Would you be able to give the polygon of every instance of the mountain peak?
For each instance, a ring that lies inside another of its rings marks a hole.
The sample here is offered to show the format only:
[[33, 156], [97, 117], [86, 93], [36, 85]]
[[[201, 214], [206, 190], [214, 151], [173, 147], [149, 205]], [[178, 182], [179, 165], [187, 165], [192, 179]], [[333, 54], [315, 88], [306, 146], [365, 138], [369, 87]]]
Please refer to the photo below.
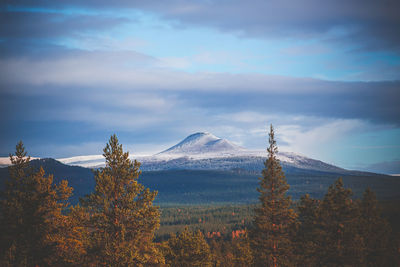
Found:
[[208, 132], [196, 132], [198, 133], [194, 133], [186, 137], [184, 140], [189, 139], [196, 139], [205, 137], [209, 137], [217, 139], [219, 138], [217, 137], [212, 134]]
[[188, 136], [183, 140], [177, 144], [164, 151], [163, 151], [158, 154], [182, 154], [187, 155], [211, 153], [224, 153], [242, 150], [242, 148], [224, 139], [222, 139], [208, 132], [198, 132]]

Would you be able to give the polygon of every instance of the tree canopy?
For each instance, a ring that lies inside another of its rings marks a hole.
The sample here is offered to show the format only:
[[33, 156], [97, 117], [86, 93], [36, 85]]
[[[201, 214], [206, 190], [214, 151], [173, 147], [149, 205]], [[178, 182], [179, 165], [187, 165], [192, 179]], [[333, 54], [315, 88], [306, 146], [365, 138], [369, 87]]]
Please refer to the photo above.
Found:
[[96, 265], [113, 266], [144, 266], [163, 263], [163, 257], [153, 244], [154, 232], [159, 226], [160, 214], [158, 208], [152, 204], [158, 192], [151, 191], [138, 182], [140, 163], [129, 159], [129, 152], [124, 152], [116, 136], [112, 135], [103, 152], [106, 162], [106, 166], [95, 171], [95, 178], [96, 184], [94, 192], [87, 198], [84, 204], [89, 214], [89, 224], [91, 228], [90, 241], [91, 246], [89, 249], [91, 257], [90, 261]]
[[296, 221], [296, 214], [291, 207], [292, 203], [291, 198], [287, 194], [289, 187], [277, 156], [278, 150], [276, 143], [274, 129], [271, 124], [269, 135], [269, 147], [267, 148], [268, 156], [260, 180], [260, 185], [258, 189], [260, 204], [255, 210], [255, 214], [252, 231], [250, 236], [254, 253], [255, 261], [256, 265], [273, 266], [289, 266], [293, 264], [294, 260], [294, 255], [292, 241], [292, 231]]

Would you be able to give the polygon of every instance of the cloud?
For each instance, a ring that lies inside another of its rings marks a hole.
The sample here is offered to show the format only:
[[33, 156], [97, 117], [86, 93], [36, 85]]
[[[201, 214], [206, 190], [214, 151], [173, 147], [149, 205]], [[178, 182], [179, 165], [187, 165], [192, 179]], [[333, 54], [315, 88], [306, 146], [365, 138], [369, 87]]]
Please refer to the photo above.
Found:
[[15, 39], [52, 38], [78, 35], [80, 33], [110, 29], [127, 22], [130, 20], [116, 16], [104, 16], [100, 14], [93, 15], [73, 14], [42, 12], [31, 12], [27, 9], [26, 11], [0, 11], [0, 36], [4, 39]]
[[273, 117], [273, 116], [266, 114], [262, 114], [257, 112], [251, 111], [242, 111], [238, 112], [220, 115], [221, 119], [227, 120], [238, 123], [257, 123], [271, 121]]
[[124, 90], [122, 92], [118, 92], [118, 90], [113, 91], [102, 91], [98, 93], [92, 94], [86, 94], [84, 99], [88, 102], [86, 103], [95, 102], [102, 105], [106, 108], [113, 108], [123, 110], [127, 109], [136, 110], [147, 110], [152, 111], [156, 113], [164, 113], [169, 111], [176, 104], [177, 100], [172, 96], [163, 96], [155, 93], [137, 92], [131, 92]]
[[270, 124], [274, 125], [277, 136], [278, 145], [280, 150], [285, 151], [292, 151], [316, 158], [333, 161], [330, 153], [336, 153], [335, 149], [345, 145], [340, 143], [345, 139], [366, 132], [375, 131], [378, 127], [363, 120], [357, 119], [347, 119], [331, 118], [315, 116], [304, 116], [292, 114], [282, 114], [277, 110], [264, 113], [253, 111], [245, 111], [229, 113], [209, 118], [207, 130], [220, 135], [239, 144], [252, 149], [260, 150], [267, 148], [267, 134]]
[[[305, 73], [314, 77], [344, 77], [349, 80], [397, 79], [400, 37], [397, 33], [399, 26], [398, 1], [327, 1], [307, 0], [295, 1], [194, 1], [184, 0], [156, 1], [75, 1], [6, 1], [0, 5], [0, 118], [5, 130], [0, 133], [2, 153], [21, 137], [38, 152], [59, 151], [60, 156], [68, 156], [84, 150], [88, 153], [97, 153], [111, 133], [117, 132], [123, 142], [134, 149], [145, 150], [145, 145], [155, 152], [161, 144], [171, 144], [196, 131], [208, 131], [247, 147], [261, 149], [266, 147], [266, 124], [273, 123], [279, 133], [278, 139], [283, 148], [320, 158], [330, 151], [344, 139], [365, 132], [374, 132], [378, 127], [398, 128], [400, 124], [400, 81], [360, 82], [331, 81], [318, 79], [268, 75], [262, 72], [300, 74]], [[201, 40], [210, 33], [220, 37], [215, 43]], [[311, 64], [304, 63], [305, 72], [299, 71], [304, 60], [312, 60]], [[148, 35], [161, 32], [168, 35], [157, 38]], [[239, 73], [209, 72], [222, 69]], [[227, 40], [239, 44], [224, 45]], [[176, 51], [188, 45], [188, 51]], [[167, 47], [175, 42], [177, 47]], [[286, 72], [292, 68], [298, 72]]]
[[380, 162], [376, 163], [361, 167], [362, 169], [373, 172], [389, 174], [400, 174], [400, 160], [395, 160], [397, 161], [390, 161]]
[[2, 82], [9, 83], [17, 83], [38, 85], [57, 85], [102, 86], [107, 85], [121, 88], [122, 87], [175, 90], [220, 90], [225, 91], [240, 90], [273, 91], [277, 92], [308, 91], [319, 90], [316, 80], [305, 78], [294, 78], [279, 76], [256, 74], [237, 74], [204, 72], [200, 73], [189, 73], [182, 71], [171, 70], [171, 60], [169, 63], [162, 59], [158, 59], [132, 51], [82, 51], [66, 50], [66, 54], [61, 51], [58, 55], [49, 57], [43, 54], [41, 59], [33, 58], [28, 56], [7, 58], [0, 62], [0, 69], [2, 73]]
[[306, 151], [306, 154], [313, 154], [320, 149], [321, 144], [325, 144], [329, 142], [333, 142], [350, 133], [356, 131], [361, 132], [369, 126], [365, 122], [355, 119], [338, 119], [311, 127], [305, 127], [301, 124], [285, 125], [280, 125], [276, 128], [279, 133], [280, 139], [284, 144], [283, 148], [289, 151]]
[[393, 11], [400, 7], [398, 1], [390, 0], [384, 3], [371, 0], [361, 2], [356, 0], [348, 1], [319, 1], [315, 0], [291, 1], [266, 1], [258, 0], [245, 2], [237, 0], [238, 1], [209, 1], [205, 2], [177, 1], [163, 5], [153, 3], [143, 7], [156, 11], [166, 18], [180, 22], [184, 24], [205, 25], [218, 28], [224, 31], [231, 31], [247, 37], [276, 38], [274, 37], [313, 39], [311, 38], [333, 39], [354, 43], [366, 49], [378, 50], [383, 48], [392, 49], [398, 51], [400, 47], [400, 38], [397, 32], [400, 22], [397, 12]]
[[103, 149], [105, 146], [107, 140], [104, 140], [104, 143], [98, 142], [85, 142], [77, 144], [70, 144], [66, 145], [62, 144], [44, 144], [46, 145], [41, 144], [40, 146], [35, 145], [27, 147], [30, 151], [39, 151], [37, 150], [46, 151], [52, 151], [51, 155], [43, 153], [37, 156], [58, 158], [63, 157], [77, 156], [82, 155], [82, 151], [86, 151], [84, 155], [97, 155], [102, 154]]
[[[318, 39], [330, 42], [335, 41], [342, 44], [355, 46], [359, 49], [379, 51], [383, 49], [399, 52], [400, 46], [400, 37], [397, 32], [400, 25], [400, 19], [397, 11], [400, 7], [399, 2], [395, 0], [381, 1], [368, 0], [364, 1], [355, 0], [345, 1], [329, 1], [307, 0], [298, 1], [280, 0], [265, 1], [261, 0], [246, 1], [234, 0], [216, 0], [195, 2], [188, 0], [154, 1], [127, 1], [123, 0], [111, 1], [37, 1], [25, 0], [16, 3], [21, 6], [32, 7], [43, 7], [61, 9], [68, 7], [87, 8], [97, 10], [105, 10], [114, 9], [116, 14], [119, 10], [128, 8], [132, 10], [140, 10], [153, 13], [169, 21], [177, 27], [184, 27], [188, 25], [212, 27], [223, 31], [236, 33], [237, 35], [252, 38], [259, 38]], [[4, 1], [7, 5], [16, 6], [15, 1]]]
[[106, 107], [113, 107], [122, 109], [147, 110], [166, 112], [173, 109], [188, 107], [204, 109], [217, 114], [233, 113], [237, 121], [260, 120], [254, 112], [265, 115], [278, 113], [282, 115], [308, 116], [350, 119], [360, 119], [372, 122], [400, 125], [400, 108], [398, 104], [400, 81], [384, 82], [337, 82], [306, 78], [298, 78], [250, 73], [237, 74], [201, 72], [191, 73], [160, 66], [160, 60], [156, 58], [132, 51], [87, 51], [62, 49], [57, 53], [34, 55], [27, 55], [7, 57], [0, 60], [0, 83], [4, 109], [11, 108], [11, 96], [48, 96], [62, 107], [70, 105], [79, 107], [85, 103], [93, 103], [94, 107], [103, 102]]

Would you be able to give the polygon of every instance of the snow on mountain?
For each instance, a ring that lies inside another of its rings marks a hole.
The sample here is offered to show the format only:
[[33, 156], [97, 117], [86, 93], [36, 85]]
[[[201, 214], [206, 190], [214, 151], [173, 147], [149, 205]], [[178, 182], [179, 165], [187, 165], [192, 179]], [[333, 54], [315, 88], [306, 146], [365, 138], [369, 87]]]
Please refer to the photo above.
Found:
[[182, 141], [166, 150], [154, 155], [155, 157], [166, 158], [171, 158], [184, 157], [186, 156], [200, 158], [216, 157], [237, 155], [239, 153], [245, 150], [245, 149], [224, 139], [219, 138], [210, 133], [204, 132], [198, 132], [187, 137]]
[[83, 167], [92, 168], [103, 167], [105, 164], [105, 160], [103, 156], [104, 155], [89, 155], [85, 156], [76, 156], [68, 158], [62, 158], [56, 159], [59, 161], [65, 164], [73, 166], [79, 166]]
[[[260, 171], [264, 166], [263, 164], [267, 157], [267, 150], [256, 151], [248, 150], [233, 143], [227, 140], [217, 137], [210, 133], [204, 132], [198, 132], [187, 137], [182, 141], [166, 150], [151, 156], [141, 156], [131, 155], [131, 159], [135, 159], [141, 162], [141, 169], [145, 171], [150, 170], [183, 169], [214, 169], [227, 170], [240, 168], [251, 171]], [[344, 169], [313, 159], [290, 152], [278, 152], [277, 156], [284, 168], [292, 167], [312, 170], [334, 172], [347, 172]], [[56, 159], [65, 164], [90, 168], [97, 168], [105, 166], [105, 158], [101, 155], [90, 155], [86, 156], [78, 156], [67, 158]], [[2, 162], [0, 158], [0, 165], [8, 165], [9, 163], [5, 158]]]
[[[232, 143], [227, 140], [219, 138], [207, 132], [200, 132], [189, 136], [179, 143], [166, 150], [149, 157], [136, 158], [142, 163], [142, 170], [187, 169], [221, 169], [226, 170], [239, 168], [252, 171], [260, 171], [267, 156], [266, 150], [260, 151], [256, 151], [248, 150]], [[345, 170], [329, 164], [293, 153], [287, 152], [279, 152], [277, 157], [281, 162], [284, 167], [292, 167], [322, 171], [338, 171], [343, 172]]]
[[[11, 162], [9, 157], [0, 157], [0, 168], [9, 166], [10, 164], [11, 166]], [[31, 160], [37, 159], [41, 159], [40, 158], [36, 157], [30, 157]]]

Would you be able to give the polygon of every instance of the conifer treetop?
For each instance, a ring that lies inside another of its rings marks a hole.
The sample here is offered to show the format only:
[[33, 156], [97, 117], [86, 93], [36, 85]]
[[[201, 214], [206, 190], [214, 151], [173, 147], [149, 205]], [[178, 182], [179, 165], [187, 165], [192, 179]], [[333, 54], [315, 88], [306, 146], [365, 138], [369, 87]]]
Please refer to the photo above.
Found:
[[269, 134], [269, 145], [267, 149], [268, 157], [264, 164], [265, 166], [262, 172], [262, 177], [259, 178], [260, 184], [257, 190], [260, 194], [259, 196], [260, 204], [255, 210], [255, 214], [252, 228], [250, 232], [251, 244], [253, 248], [255, 264], [257, 266], [291, 266], [294, 260], [291, 233], [296, 220], [296, 215], [294, 211], [291, 207], [292, 204], [290, 196], [286, 195], [289, 188], [281, 166], [276, 156], [278, 150], [275, 139], [274, 129], [271, 124]]
[[9, 156], [12, 165], [21, 165], [29, 162], [30, 161], [30, 157], [28, 156], [22, 141], [19, 141], [16, 146], [16, 150], [15, 155], [14, 155], [10, 153]]
[[85, 200], [84, 205], [90, 215], [89, 219], [93, 229], [90, 234], [90, 243], [96, 253], [92, 255], [90, 261], [97, 266], [156, 266], [163, 263], [163, 258], [153, 242], [154, 232], [159, 228], [160, 214], [158, 207], [152, 204], [158, 191], [151, 191], [138, 181], [140, 173], [140, 162], [129, 160], [129, 152], [124, 152], [122, 147], [114, 133], [110, 138], [103, 151], [106, 162], [106, 166], [95, 171], [95, 178], [96, 184], [94, 192]]
[[269, 147], [267, 149], [268, 154], [268, 158], [272, 158], [276, 160], [276, 155], [278, 152], [278, 148], [276, 144], [274, 129], [272, 124], [270, 125], [269, 140]]

